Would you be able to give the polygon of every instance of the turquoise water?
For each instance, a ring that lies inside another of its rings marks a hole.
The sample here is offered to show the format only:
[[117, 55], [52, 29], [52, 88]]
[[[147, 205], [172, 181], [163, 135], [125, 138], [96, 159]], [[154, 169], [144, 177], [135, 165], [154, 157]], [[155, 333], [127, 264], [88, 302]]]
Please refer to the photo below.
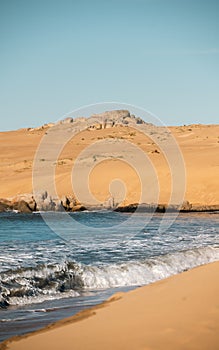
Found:
[[[169, 276], [208, 262], [219, 260], [219, 214], [180, 214], [171, 226], [165, 231], [159, 231], [161, 220], [171, 221], [173, 217], [170, 213], [165, 217], [161, 214], [154, 214], [150, 220], [148, 214], [139, 214], [135, 216], [134, 221], [130, 221], [131, 214], [120, 213], [103, 211], [104, 212], [86, 212], [69, 214], [73, 224], [67, 225], [62, 214], [48, 213], [47, 225], [39, 213], [28, 214], [6, 213], [0, 213], [0, 341], [13, 335], [28, 332], [60, 319], [71, 315], [85, 308], [103, 301], [118, 290], [126, 290], [150, 283]], [[61, 236], [52, 231], [57, 225], [62, 228]]]

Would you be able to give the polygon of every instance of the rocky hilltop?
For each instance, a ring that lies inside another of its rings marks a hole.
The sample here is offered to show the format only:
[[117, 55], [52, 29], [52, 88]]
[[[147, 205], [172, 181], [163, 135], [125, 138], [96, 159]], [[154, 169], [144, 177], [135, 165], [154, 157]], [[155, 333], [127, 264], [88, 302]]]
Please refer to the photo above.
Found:
[[79, 118], [68, 117], [58, 122], [57, 124], [70, 124], [74, 123], [73, 125], [78, 123], [87, 122], [87, 125], [91, 131], [93, 129], [97, 130], [115, 127], [121, 125], [126, 126], [131, 125], [142, 124], [146, 124], [144, 120], [139, 117], [137, 117], [129, 112], [128, 110], [111, 110], [113, 111], [108, 111], [98, 114], [94, 114], [89, 117], [90, 118], [78, 117]]

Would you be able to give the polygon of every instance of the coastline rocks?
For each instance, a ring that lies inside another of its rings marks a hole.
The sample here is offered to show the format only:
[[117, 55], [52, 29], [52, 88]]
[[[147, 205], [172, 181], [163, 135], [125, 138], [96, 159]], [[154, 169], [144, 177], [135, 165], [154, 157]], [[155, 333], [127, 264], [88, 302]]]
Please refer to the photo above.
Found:
[[76, 204], [78, 205], [73, 206], [71, 211], [73, 211], [74, 212], [87, 210], [87, 208], [80, 204]]
[[31, 198], [31, 200], [24, 200], [24, 199], [27, 195], [24, 195], [19, 198], [18, 196], [12, 199], [13, 200], [4, 199], [0, 199], [0, 212], [5, 212], [15, 210], [19, 212], [28, 213], [30, 213], [35, 210], [35, 204], [36, 204], [33, 198], [33, 196], [28, 195], [28, 199], [29, 198]]
[[137, 203], [119, 207], [115, 209], [115, 211], [122, 212], [133, 212], [137, 211], [143, 213], [149, 213], [153, 212], [162, 213], [169, 212], [171, 213], [179, 211], [180, 212], [202, 211], [204, 211], [218, 210], [219, 206], [213, 206], [197, 207], [201, 210], [195, 210], [195, 208], [193, 209], [192, 205], [188, 201], [184, 201], [182, 205], [178, 205], [170, 204], [171, 205], [163, 204], [146, 204], [148, 203], [137, 204]]
[[[36, 202], [32, 194], [21, 194], [23, 195], [18, 195], [12, 198], [11, 203], [12, 206], [14, 210], [22, 211], [23, 208], [25, 211], [25, 207], [29, 208], [31, 211], [35, 211], [36, 209]], [[26, 205], [24, 203], [25, 201]], [[26, 210], [28, 210], [27, 208]]]
[[180, 211], [190, 211], [192, 207], [192, 204], [189, 203], [189, 201], [184, 201], [180, 209]]
[[212, 212], [219, 211], [219, 205], [191, 205], [191, 210], [189, 211], [194, 212], [210, 212], [208, 211]]
[[46, 191], [41, 192], [34, 195], [32, 194], [27, 194], [19, 195], [9, 200], [9, 199], [0, 198], [0, 212], [6, 212], [14, 210], [23, 213], [31, 213], [34, 211], [61, 211], [72, 212], [88, 210], [100, 210], [104, 209], [113, 210], [119, 212], [134, 213], [136, 210], [141, 213], [150, 213], [157, 212], [155, 213], [176, 212], [186, 213], [195, 212], [219, 212], [219, 205], [193, 205], [187, 201], [184, 201], [182, 205], [172, 205], [160, 204], [134, 203], [126, 205], [117, 206], [113, 197], [109, 197], [101, 206], [93, 206], [86, 203], [86, 207], [77, 201], [74, 195], [62, 196], [61, 198], [53, 197]]
[[49, 195], [47, 191], [43, 191], [43, 192], [35, 194], [36, 208], [38, 211], [61, 211], [63, 208], [61, 202], [58, 198], [51, 198], [53, 197]]
[[0, 212], [5, 212], [11, 210], [12, 210], [12, 206], [10, 201], [6, 199], [1, 198], [0, 201]]
[[24, 201], [24, 200], [20, 200], [22, 201], [16, 202], [13, 204], [13, 209], [23, 213], [31, 213], [32, 211], [30, 207], [28, 206], [27, 202]]
[[116, 206], [117, 208], [115, 201], [113, 197], [112, 196], [108, 198], [103, 204], [103, 208], [106, 209], [114, 209], [116, 212]]
[[62, 196], [61, 199], [57, 198], [58, 197], [53, 197], [49, 195], [47, 191], [43, 191], [42, 193], [37, 193], [39, 194], [35, 195], [35, 199], [37, 204], [36, 209], [39, 211], [65, 211], [70, 212], [87, 210], [84, 206], [77, 202], [77, 201], [74, 196], [70, 195], [71, 196]]
[[78, 204], [74, 196], [63, 196], [62, 195], [61, 200], [62, 205], [66, 211], [73, 211], [73, 208]]

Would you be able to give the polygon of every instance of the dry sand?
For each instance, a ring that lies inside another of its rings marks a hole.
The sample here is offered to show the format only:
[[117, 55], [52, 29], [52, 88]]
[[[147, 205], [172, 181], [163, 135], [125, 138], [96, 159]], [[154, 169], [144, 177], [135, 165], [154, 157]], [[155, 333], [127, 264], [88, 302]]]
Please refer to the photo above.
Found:
[[[218, 184], [219, 172], [219, 125], [189, 125], [191, 126], [173, 127], [169, 128], [180, 148], [184, 158], [187, 177], [185, 199], [194, 204], [211, 205], [219, 204], [219, 188]], [[170, 197], [171, 187], [170, 171], [164, 156], [157, 146], [151, 139], [133, 130], [129, 127], [124, 127], [120, 127], [90, 131], [84, 131], [72, 138], [64, 148], [57, 161], [56, 172], [56, 183], [58, 194], [63, 195], [72, 194], [73, 191], [71, 181], [72, 168], [76, 158], [82, 150], [87, 148], [91, 144], [108, 138], [112, 141], [120, 139], [129, 141], [142, 149], [151, 161], [157, 174], [160, 187], [159, 203], [168, 203]], [[34, 156], [40, 141], [47, 131], [48, 127], [34, 129], [23, 129], [16, 131], [0, 133], [0, 198], [9, 198], [19, 194], [32, 192], [32, 169]], [[91, 191], [96, 199], [103, 202], [110, 196], [109, 185], [113, 179], [118, 178], [124, 183], [127, 191], [124, 198], [123, 188], [119, 192], [117, 201], [124, 199], [123, 204], [135, 203], [140, 201], [140, 182], [135, 170], [121, 159], [107, 159], [101, 158], [101, 149], [99, 158], [97, 159], [102, 161], [94, 168], [90, 175], [89, 183]], [[150, 203], [151, 175], [148, 175], [148, 201]], [[42, 160], [43, 164], [47, 163], [46, 155]], [[144, 175], [147, 177], [147, 170]]]
[[103, 307], [92, 308], [70, 319], [64, 320], [48, 329], [36, 333], [7, 343], [8, 349], [13, 350], [49, 350], [71, 349], [78, 350], [110, 350], [114, 349], [133, 350], [150, 350], [154, 349], [171, 350], [205, 350], [219, 350], [219, 262], [208, 264], [127, 293], [119, 294], [114, 296], [114, 301], [103, 304]]

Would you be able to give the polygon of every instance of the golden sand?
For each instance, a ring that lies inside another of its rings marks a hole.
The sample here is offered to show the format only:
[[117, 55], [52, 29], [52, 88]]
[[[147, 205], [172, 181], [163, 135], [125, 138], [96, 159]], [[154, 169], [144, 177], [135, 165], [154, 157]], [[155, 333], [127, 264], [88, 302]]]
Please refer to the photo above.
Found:
[[[218, 153], [219, 155], [219, 125], [191, 125], [193, 126], [171, 127], [169, 129], [176, 140], [184, 157], [186, 173], [186, 187], [185, 200], [188, 200], [191, 204], [211, 205], [219, 204], [219, 188], [218, 184], [219, 172]], [[159, 203], [168, 203], [170, 197], [171, 187], [171, 178], [169, 168], [164, 156], [150, 139], [128, 127], [118, 127], [106, 129], [91, 131], [86, 130], [74, 137], [64, 148], [57, 161], [56, 174], [56, 182], [57, 190], [59, 195], [65, 195], [72, 194], [73, 190], [71, 181], [72, 169], [75, 160], [81, 151], [93, 143], [100, 140], [118, 138], [129, 141], [142, 149], [147, 155], [151, 161], [157, 174], [160, 188], [159, 199]], [[49, 129], [47, 128], [40, 128], [38, 129], [23, 129], [16, 131], [0, 133], [0, 198], [8, 198], [20, 194], [32, 192], [32, 171], [34, 155], [41, 139]], [[109, 184], [113, 179], [118, 178], [125, 184], [126, 190], [126, 195], [123, 202], [125, 204], [135, 203], [139, 201], [141, 191], [140, 182], [135, 170], [121, 159], [106, 159], [97, 165], [91, 172], [89, 182], [90, 188], [94, 197], [103, 202], [110, 196], [109, 188]]]

